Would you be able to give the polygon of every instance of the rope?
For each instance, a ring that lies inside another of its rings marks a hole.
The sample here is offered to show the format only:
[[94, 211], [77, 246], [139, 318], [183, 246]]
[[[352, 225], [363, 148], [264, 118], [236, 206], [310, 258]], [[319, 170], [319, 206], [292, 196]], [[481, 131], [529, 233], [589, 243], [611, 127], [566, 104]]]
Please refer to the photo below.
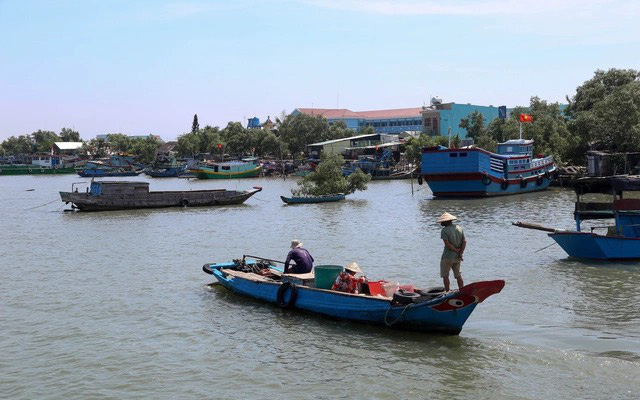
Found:
[[389, 311], [394, 307], [390, 306], [385, 313], [384, 322], [386, 326], [390, 327], [400, 321], [405, 312], [412, 304], [413, 303], [408, 303], [404, 308], [397, 319], [389, 324], [388, 319], [388, 315]]
[[554, 245], [557, 244], [555, 241], [553, 243], [538, 250], [533, 253], [537, 253]]
[[59, 199], [56, 199], [52, 201], [41, 205], [25, 209], [24, 210], [24, 211], [33, 209], [45, 206], [53, 203], [57, 201], [59, 201]]

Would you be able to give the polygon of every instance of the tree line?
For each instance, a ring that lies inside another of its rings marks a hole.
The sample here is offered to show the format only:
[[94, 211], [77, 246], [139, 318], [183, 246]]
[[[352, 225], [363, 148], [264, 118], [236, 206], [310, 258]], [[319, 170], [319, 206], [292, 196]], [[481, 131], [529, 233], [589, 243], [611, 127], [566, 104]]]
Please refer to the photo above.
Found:
[[[533, 124], [523, 124], [523, 138], [534, 139], [534, 154], [552, 154], [560, 164], [584, 165], [586, 150], [593, 149], [612, 152], [640, 151], [640, 72], [632, 69], [611, 69], [607, 71], [597, 70], [592, 78], [577, 88], [574, 96], [567, 99], [567, 104], [551, 103], [533, 96], [528, 107], [515, 107], [507, 119], [495, 119], [486, 124], [482, 113], [474, 112], [460, 122], [460, 127], [467, 131], [467, 137], [472, 138], [477, 146], [495, 152], [497, 143], [519, 137], [519, 113], [531, 114], [534, 120]], [[280, 158], [302, 158], [308, 144], [352, 136], [353, 132], [342, 122], [329, 123], [323, 116], [305, 114], [287, 115], [283, 112], [276, 120], [273, 129], [247, 129], [239, 122], [230, 122], [223, 128], [208, 126], [200, 128], [196, 114], [193, 119], [191, 130], [178, 136], [177, 143], [178, 156], [193, 157], [199, 153], [265, 156]], [[142, 163], [152, 162], [162, 141], [152, 136], [145, 138], [131, 138], [123, 134], [116, 133], [107, 135], [107, 140], [93, 139], [85, 142], [81, 152], [100, 158], [110, 152], [120, 152], [136, 155]], [[81, 141], [79, 132], [63, 127], [60, 133], [39, 130], [29, 135], [13, 136], [0, 144], [0, 155], [23, 155], [49, 151], [54, 141]], [[448, 137], [423, 134], [416, 138], [410, 139], [405, 146], [407, 159], [419, 162], [422, 147], [448, 144]], [[373, 127], [364, 127], [358, 134], [374, 133]], [[452, 146], [460, 146], [460, 137], [453, 137]]]

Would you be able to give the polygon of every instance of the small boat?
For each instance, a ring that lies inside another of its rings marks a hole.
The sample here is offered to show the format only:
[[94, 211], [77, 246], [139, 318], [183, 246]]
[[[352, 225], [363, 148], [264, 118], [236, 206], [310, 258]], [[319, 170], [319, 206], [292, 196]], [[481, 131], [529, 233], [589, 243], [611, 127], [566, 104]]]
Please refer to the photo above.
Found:
[[259, 175], [262, 170], [262, 168], [257, 159], [251, 158], [240, 161], [234, 161], [205, 164], [192, 168], [189, 171], [195, 175], [199, 179], [221, 179], [246, 178], [255, 177]]
[[340, 201], [345, 199], [346, 195], [339, 193], [341, 194], [318, 196], [294, 197], [290, 197], [280, 196], [281, 200], [287, 204], [307, 204], [314, 203], [335, 202]]
[[301, 275], [282, 274], [282, 270], [263, 260], [243, 259], [228, 262], [208, 264], [203, 265], [204, 272], [213, 275], [222, 286], [236, 293], [278, 305], [283, 308], [293, 308], [334, 318], [422, 332], [434, 332], [457, 335], [477, 305], [493, 294], [499, 293], [506, 283], [502, 280], [477, 282], [467, 285], [456, 291], [432, 295], [427, 291], [415, 290], [411, 293], [397, 292], [391, 298], [384, 295], [351, 294], [315, 287], [313, 273]]
[[77, 174], [82, 177], [115, 177], [136, 176], [140, 175], [144, 170], [142, 169], [136, 170], [132, 169], [118, 168], [85, 168], [85, 169], [77, 171]]
[[[521, 222], [512, 223], [516, 226], [547, 231], [549, 236], [570, 256], [578, 258], [600, 260], [633, 260], [640, 259], [640, 199], [634, 198], [623, 198], [623, 192], [628, 191], [640, 192], [640, 176], [613, 176], [609, 177], [581, 178], [576, 180], [574, 184], [577, 200], [575, 204], [574, 215], [576, 226], [576, 230], [566, 230], [545, 227], [538, 225]], [[582, 196], [594, 193], [606, 194], [612, 196], [612, 202], [584, 202]], [[586, 220], [601, 220], [603, 219], [614, 219], [613, 224], [602, 224], [592, 227], [587, 231], [583, 231], [582, 223]], [[595, 232], [600, 229], [605, 230], [604, 234]]]
[[144, 173], [149, 176], [158, 178], [169, 177], [179, 177], [183, 175], [187, 174], [187, 162], [180, 162], [174, 158], [170, 158], [162, 157], [164, 158], [157, 159], [151, 167], [144, 169]]
[[220, 189], [212, 190], [160, 191], [149, 191], [149, 182], [117, 181], [93, 181], [85, 192], [79, 192], [73, 183], [71, 192], [60, 192], [61, 200], [66, 203], [72, 203], [72, 208], [84, 211], [105, 211], [150, 208], [208, 206], [215, 206], [237, 204], [241, 204], [256, 193], [261, 191], [260, 186], [248, 191], [240, 191]]
[[422, 149], [422, 176], [429, 186], [435, 197], [479, 197], [509, 195], [538, 191], [547, 189], [551, 182], [556, 169], [552, 156], [537, 158], [533, 158], [533, 140], [517, 139], [498, 144], [498, 152], [494, 153], [478, 148], [472, 147], [451, 149], [441, 146]]

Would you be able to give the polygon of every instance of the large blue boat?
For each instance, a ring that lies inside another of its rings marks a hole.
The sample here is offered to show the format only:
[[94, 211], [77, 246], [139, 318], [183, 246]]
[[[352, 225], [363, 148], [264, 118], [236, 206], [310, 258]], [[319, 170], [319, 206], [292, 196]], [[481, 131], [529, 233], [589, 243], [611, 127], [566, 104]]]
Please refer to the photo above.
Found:
[[[284, 308], [293, 308], [315, 313], [334, 318], [368, 323], [396, 328], [425, 332], [437, 332], [449, 334], [459, 334], [464, 324], [477, 305], [488, 297], [501, 291], [505, 284], [502, 280], [478, 282], [467, 285], [457, 291], [443, 293], [434, 298], [430, 296], [413, 293], [413, 300], [405, 304], [398, 303], [396, 299], [379, 295], [352, 294], [313, 287], [313, 278], [284, 275], [281, 270], [268, 263], [244, 258], [230, 262], [206, 264], [202, 267], [205, 272], [212, 275], [226, 288], [236, 293], [278, 305]], [[302, 284], [295, 284], [295, 280], [302, 280]]]
[[447, 197], [479, 197], [509, 195], [544, 190], [549, 186], [556, 170], [552, 156], [533, 158], [533, 140], [516, 139], [507, 141], [498, 145], [498, 153], [493, 153], [476, 147], [454, 148], [447, 148], [441, 146], [423, 149], [422, 156], [422, 176], [429, 186], [434, 196]]

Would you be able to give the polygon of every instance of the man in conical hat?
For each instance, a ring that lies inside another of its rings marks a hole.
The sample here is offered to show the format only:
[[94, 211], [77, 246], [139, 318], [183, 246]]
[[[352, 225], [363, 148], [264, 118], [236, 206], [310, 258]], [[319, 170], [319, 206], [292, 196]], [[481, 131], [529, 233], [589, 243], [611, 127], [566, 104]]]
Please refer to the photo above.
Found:
[[444, 250], [441, 257], [440, 272], [446, 292], [450, 290], [449, 272], [452, 270], [457, 281], [458, 289], [464, 286], [460, 270], [461, 264], [463, 257], [464, 250], [466, 246], [466, 242], [463, 230], [459, 225], [454, 225], [452, 222], [458, 218], [446, 211], [438, 218], [436, 222], [442, 225], [441, 238], [444, 243]]

